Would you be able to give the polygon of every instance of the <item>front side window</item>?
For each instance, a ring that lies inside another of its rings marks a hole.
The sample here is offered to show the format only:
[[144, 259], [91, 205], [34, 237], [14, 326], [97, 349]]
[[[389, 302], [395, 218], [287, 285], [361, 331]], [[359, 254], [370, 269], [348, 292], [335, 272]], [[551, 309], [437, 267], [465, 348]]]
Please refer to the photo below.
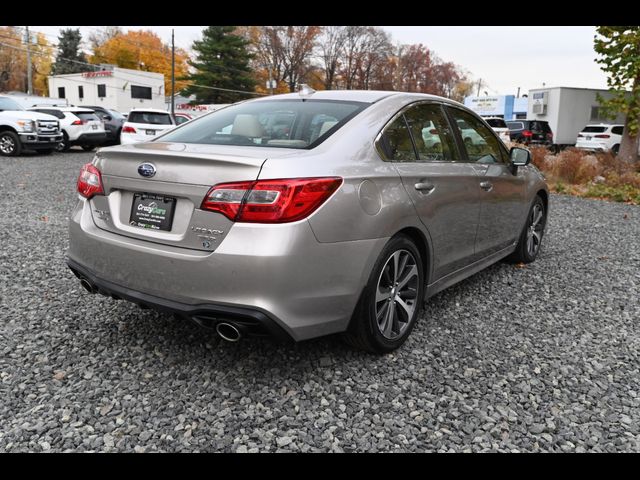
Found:
[[404, 115], [412, 134], [418, 156], [418, 161], [453, 161], [460, 160], [456, 146], [453, 133], [450, 128], [449, 124], [441, 107], [436, 104], [419, 104], [406, 111]]
[[302, 149], [314, 147], [329, 137], [369, 104], [361, 102], [303, 99], [299, 100], [267, 100], [233, 105], [196, 119], [179, 129], [162, 136], [160, 141], [205, 144], [278, 147]]
[[457, 108], [448, 108], [451, 114], [457, 127], [466, 149], [469, 161], [480, 163], [508, 163], [508, 155], [505, 149], [501, 147], [501, 142], [492, 131], [473, 115]]

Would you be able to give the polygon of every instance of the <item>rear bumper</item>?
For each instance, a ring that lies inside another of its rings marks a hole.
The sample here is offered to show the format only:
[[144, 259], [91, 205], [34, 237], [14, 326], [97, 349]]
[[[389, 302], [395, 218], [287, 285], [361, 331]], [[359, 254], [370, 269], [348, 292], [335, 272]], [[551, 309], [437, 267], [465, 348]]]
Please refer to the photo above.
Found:
[[140, 292], [111, 282], [100, 278], [93, 272], [70, 259], [67, 259], [67, 264], [77, 278], [88, 281], [97, 293], [117, 300], [121, 299], [129, 301], [143, 308], [148, 308], [177, 315], [183, 318], [193, 320], [197, 323], [208, 323], [212, 326], [221, 321], [230, 321], [242, 327], [250, 336], [269, 336], [282, 341], [291, 341], [292, 337], [267, 315], [262, 312], [248, 308], [234, 307], [212, 304], [200, 304], [192, 305], [178, 302]]
[[579, 149], [591, 151], [597, 151], [602, 152], [610, 150], [606, 144], [597, 142], [577, 142], [575, 147]]
[[105, 142], [107, 138], [106, 132], [102, 132], [98, 133], [86, 133], [82, 134], [76, 139], [70, 142], [75, 145], [99, 145]]
[[[307, 221], [278, 225], [234, 224], [214, 252], [169, 246], [106, 231], [97, 227], [92, 216], [90, 202], [81, 199], [71, 216], [69, 227], [69, 263], [104, 281], [138, 293], [198, 310], [204, 305], [213, 308], [229, 308], [262, 313], [297, 341], [345, 331], [374, 263], [387, 240], [386, 238], [330, 243], [318, 243]], [[152, 298], [145, 301], [151, 306], [158, 303]]]

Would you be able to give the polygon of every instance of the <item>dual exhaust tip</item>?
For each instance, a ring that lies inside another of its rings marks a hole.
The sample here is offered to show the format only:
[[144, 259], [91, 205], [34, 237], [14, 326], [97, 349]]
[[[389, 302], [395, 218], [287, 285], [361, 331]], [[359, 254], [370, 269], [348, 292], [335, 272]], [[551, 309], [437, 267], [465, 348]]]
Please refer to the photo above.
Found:
[[[237, 326], [227, 322], [220, 322], [215, 325], [215, 330], [222, 339], [229, 342], [238, 342], [242, 337], [242, 331]], [[88, 292], [92, 294], [97, 293], [97, 288], [87, 279], [81, 276], [80, 280], [81, 286]], [[200, 320], [195, 321], [200, 325], [211, 330], [211, 326], [206, 324]]]

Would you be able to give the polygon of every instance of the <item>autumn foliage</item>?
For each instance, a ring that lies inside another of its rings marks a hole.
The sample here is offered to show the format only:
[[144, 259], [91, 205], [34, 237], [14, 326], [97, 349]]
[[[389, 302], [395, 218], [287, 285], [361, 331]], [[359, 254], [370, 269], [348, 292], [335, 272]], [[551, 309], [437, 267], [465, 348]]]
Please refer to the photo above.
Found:
[[[90, 62], [96, 64], [114, 64], [119, 67], [165, 74], [165, 92], [171, 93], [171, 46], [163, 42], [158, 35], [148, 30], [121, 32], [99, 45], [94, 45], [93, 55], [90, 56]], [[175, 48], [175, 75], [177, 79], [186, 75], [188, 71], [187, 61], [188, 55], [183, 49]], [[176, 81], [175, 87], [178, 92], [188, 84], [183, 81]]]
[[[27, 91], [27, 63], [22, 31], [16, 27], [10, 26], [0, 27], [0, 42], [7, 45], [0, 45], [0, 91]], [[31, 35], [33, 90], [36, 95], [48, 95], [48, 84], [47, 79], [51, 69], [53, 49], [42, 33]]]

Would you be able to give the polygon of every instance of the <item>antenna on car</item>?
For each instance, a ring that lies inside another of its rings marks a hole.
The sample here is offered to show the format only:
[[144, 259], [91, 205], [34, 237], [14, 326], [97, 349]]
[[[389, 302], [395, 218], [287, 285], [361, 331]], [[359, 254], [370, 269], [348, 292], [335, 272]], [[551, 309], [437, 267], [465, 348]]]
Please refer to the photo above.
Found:
[[306, 84], [300, 84], [299, 95], [303, 97], [312, 95], [317, 91], [315, 90]]

